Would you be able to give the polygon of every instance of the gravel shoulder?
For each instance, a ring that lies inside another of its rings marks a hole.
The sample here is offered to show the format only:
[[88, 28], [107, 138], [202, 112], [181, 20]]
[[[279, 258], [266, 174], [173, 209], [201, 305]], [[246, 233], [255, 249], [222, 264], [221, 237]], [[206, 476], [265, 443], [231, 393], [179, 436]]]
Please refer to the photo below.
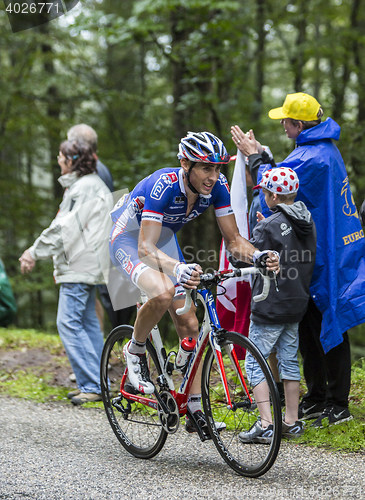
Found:
[[2, 397], [0, 401], [1, 442], [0, 453], [0, 499], [71, 500], [96, 499], [100, 500], [149, 499], [169, 500], [176, 499], [265, 499], [305, 499], [310, 498], [359, 499], [365, 496], [365, 454], [344, 454], [315, 449], [286, 442], [282, 445], [277, 461], [267, 474], [258, 479], [251, 479], [238, 476], [223, 462], [212, 443], [201, 443], [196, 436], [188, 434], [182, 429], [168, 438], [165, 446], [158, 456], [148, 461], [135, 459], [120, 446], [112, 431], [102, 410], [77, 407], [67, 404], [38, 404], [27, 401]]

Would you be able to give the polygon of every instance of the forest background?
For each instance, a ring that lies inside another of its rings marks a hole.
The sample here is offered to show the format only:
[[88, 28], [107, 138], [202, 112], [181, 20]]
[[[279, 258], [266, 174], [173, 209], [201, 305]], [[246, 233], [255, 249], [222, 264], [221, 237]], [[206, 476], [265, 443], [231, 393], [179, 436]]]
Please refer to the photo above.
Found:
[[[326, 113], [341, 125], [342, 131], [338, 145], [346, 164], [353, 195], [358, 209], [365, 196], [365, 0], [296, 0], [290, 3], [283, 0], [137, 0], [82, 0], [68, 14], [39, 27], [16, 33], [12, 33], [3, 2], [0, 3], [0, 254], [5, 264], [18, 303], [17, 326], [55, 331], [58, 290], [52, 279], [52, 261], [38, 262], [32, 275], [20, 276], [18, 258], [55, 216], [62, 197], [62, 189], [57, 180], [60, 174], [57, 158], [60, 143], [65, 139], [68, 128], [76, 123], [88, 123], [99, 135], [99, 158], [111, 169], [116, 190], [133, 187], [138, 181], [158, 168], [179, 165], [176, 156], [178, 141], [189, 131], [208, 130], [222, 138], [231, 154], [236, 153], [230, 134], [230, 125], [238, 124], [246, 131], [252, 127], [259, 141], [269, 145], [277, 162], [284, 159], [295, 145], [286, 137], [279, 122], [268, 119], [268, 110], [281, 105], [287, 93], [303, 91], [316, 96]], [[192, 261], [199, 261], [203, 269], [216, 267], [220, 238], [212, 210], [190, 224], [179, 236], [180, 246], [189, 250]], [[361, 326], [351, 331], [354, 356], [365, 355], [365, 327]], [[231, 181], [233, 164], [223, 171]]]

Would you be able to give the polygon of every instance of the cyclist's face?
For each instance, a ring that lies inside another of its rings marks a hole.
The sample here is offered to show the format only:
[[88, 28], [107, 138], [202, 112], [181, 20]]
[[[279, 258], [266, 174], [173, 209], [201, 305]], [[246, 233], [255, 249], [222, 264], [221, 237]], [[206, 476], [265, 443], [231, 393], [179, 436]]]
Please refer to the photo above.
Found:
[[220, 174], [221, 169], [221, 165], [219, 164], [196, 163], [196, 164], [190, 173], [190, 181], [195, 188], [198, 192], [204, 195], [209, 195], [218, 179]]

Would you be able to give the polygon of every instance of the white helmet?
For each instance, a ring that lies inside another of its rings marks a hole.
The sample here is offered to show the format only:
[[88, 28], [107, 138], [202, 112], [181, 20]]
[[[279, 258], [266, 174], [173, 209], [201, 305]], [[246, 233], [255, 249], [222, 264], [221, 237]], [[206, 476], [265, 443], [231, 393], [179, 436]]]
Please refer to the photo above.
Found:
[[214, 135], [208, 132], [199, 132], [201, 133], [188, 132], [187, 136], [180, 140], [178, 158], [181, 159], [185, 158], [195, 163], [215, 163], [219, 164], [221, 163], [226, 164], [230, 162], [230, 157], [222, 141]]

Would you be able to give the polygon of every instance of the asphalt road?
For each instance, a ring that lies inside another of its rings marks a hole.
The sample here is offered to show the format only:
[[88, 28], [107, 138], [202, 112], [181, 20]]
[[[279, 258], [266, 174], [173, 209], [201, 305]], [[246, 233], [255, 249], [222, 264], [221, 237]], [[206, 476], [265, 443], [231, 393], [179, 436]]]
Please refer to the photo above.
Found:
[[188, 435], [182, 428], [177, 434], [168, 437], [166, 445], [157, 457], [147, 461], [135, 459], [120, 446], [109, 425], [103, 411], [57, 404], [36, 404], [16, 399], [0, 398], [1, 445], [0, 450], [0, 499], [71, 500], [97, 499], [105, 500], [144, 499], [174, 500], [207, 499], [211, 500], [226, 499], [272, 500], [283, 499], [360, 499], [365, 497], [365, 456], [361, 454], [345, 454], [313, 449], [289, 443], [282, 445], [277, 461], [267, 474], [258, 479], [250, 479], [238, 476], [225, 464], [211, 442], [202, 444], [195, 435]]

